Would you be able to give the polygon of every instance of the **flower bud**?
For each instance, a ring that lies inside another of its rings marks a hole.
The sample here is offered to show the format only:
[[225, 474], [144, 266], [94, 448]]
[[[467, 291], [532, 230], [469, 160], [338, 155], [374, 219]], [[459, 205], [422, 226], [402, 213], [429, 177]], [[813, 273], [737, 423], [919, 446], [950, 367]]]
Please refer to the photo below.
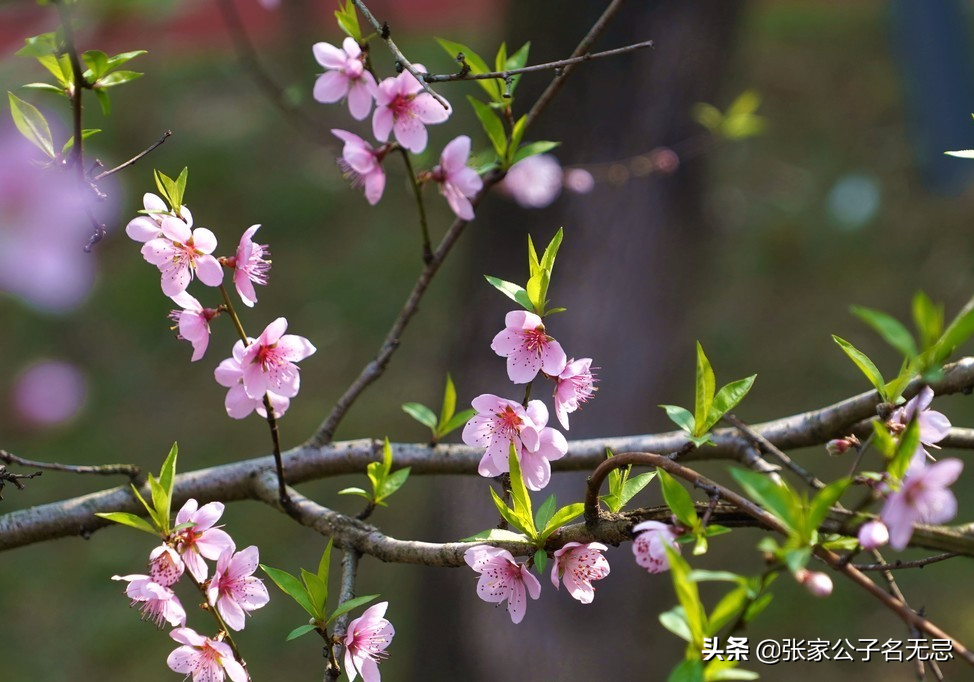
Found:
[[854, 435], [850, 435], [845, 437], [828, 441], [826, 448], [830, 455], [840, 455], [847, 451], [849, 448], [854, 447], [858, 448], [861, 444], [858, 438]]
[[885, 524], [881, 521], [869, 521], [861, 526], [858, 535], [858, 539], [860, 544], [864, 549], [869, 550], [875, 549], [888, 543], [889, 539], [889, 531]]
[[794, 573], [796, 580], [801, 584], [814, 596], [823, 598], [829, 596], [832, 592], [833, 584], [829, 576], [822, 572], [815, 572], [802, 568]]

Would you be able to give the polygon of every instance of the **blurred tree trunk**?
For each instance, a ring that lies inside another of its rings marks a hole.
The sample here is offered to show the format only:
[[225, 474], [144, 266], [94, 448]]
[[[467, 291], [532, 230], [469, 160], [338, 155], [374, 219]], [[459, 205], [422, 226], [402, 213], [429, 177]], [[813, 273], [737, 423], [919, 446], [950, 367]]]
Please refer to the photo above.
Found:
[[[552, 304], [569, 310], [550, 319], [548, 327], [572, 357], [593, 357], [599, 369], [600, 389], [596, 399], [572, 416], [570, 438], [649, 431], [664, 426], [658, 408], [675, 357], [692, 373], [692, 347], [684, 313], [694, 296], [694, 273], [705, 264], [705, 246], [712, 230], [701, 206], [705, 161], [685, 159], [675, 174], [601, 183], [588, 195], [565, 194], [548, 209], [527, 212], [499, 199], [488, 200], [470, 234], [463, 320], [452, 366], [463, 399], [486, 391], [519, 400], [523, 394], [507, 381], [504, 364], [488, 347], [512, 304], [478, 278], [484, 272], [522, 283], [526, 278], [525, 235], [528, 229], [541, 248], [560, 225], [566, 230], [550, 292]], [[683, 644], [674, 638], [652, 646], [649, 633], [659, 631], [655, 616], [674, 602], [668, 577], [654, 578], [637, 569], [626, 547], [608, 552], [613, 574], [599, 585], [594, 605], [582, 606], [563, 593], [555, 593], [547, 575], [542, 576], [542, 600], [529, 603], [526, 621], [516, 626], [475, 597], [476, 575], [469, 571], [457, 577], [427, 572], [419, 594], [425, 608], [442, 609], [422, 625], [424, 645], [448, 654], [421, 666], [423, 679], [496, 679], [516, 670], [519, 679], [663, 679], [666, 664], [651, 666], [657, 652], [667, 651], [662, 660], [675, 661]], [[719, 100], [741, 3], [692, 0], [629, 2], [594, 49], [606, 49], [653, 38], [655, 49], [582, 65], [528, 137], [564, 141], [557, 153], [563, 164], [609, 162], [684, 141], [701, 133], [688, 114], [694, 102]], [[581, 0], [540, 0], [512, 3], [508, 45], [510, 51], [532, 38], [531, 63], [566, 57], [607, 4]], [[456, 539], [496, 522], [484, 523], [489, 503], [484, 481], [457, 479], [431, 503], [428, 523], [436, 537]], [[545, 493], [555, 491], [563, 504], [580, 498], [584, 478], [559, 475]], [[517, 98], [526, 105], [545, 86], [549, 76], [523, 79]], [[551, 405], [548, 384], [535, 385], [534, 396]]]

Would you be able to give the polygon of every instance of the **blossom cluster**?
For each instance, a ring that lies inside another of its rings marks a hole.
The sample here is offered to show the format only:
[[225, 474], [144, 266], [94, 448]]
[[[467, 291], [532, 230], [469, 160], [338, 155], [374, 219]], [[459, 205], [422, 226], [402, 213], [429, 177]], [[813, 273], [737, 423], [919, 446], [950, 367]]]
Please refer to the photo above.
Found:
[[[149, 555], [148, 574], [115, 575], [112, 579], [129, 583], [125, 591], [133, 606], [138, 606], [144, 618], [159, 627], [172, 626], [170, 637], [181, 645], [170, 654], [167, 663], [173, 671], [192, 675], [194, 680], [223, 680], [225, 675], [235, 682], [245, 682], [248, 678], [246, 671], [224, 640], [229, 630], [244, 630], [247, 615], [269, 602], [268, 591], [261, 580], [253, 576], [259, 561], [258, 547], [251, 546], [239, 551], [230, 535], [216, 525], [225, 509], [222, 503], [213, 501], [200, 507], [196, 499], [189, 499], [177, 513], [175, 529]], [[185, 574], [205, 596], [207, 605], [218, 614], [221, 629], [215, 638], [208, 638], [186, 626], [187, 614], [173, 588]], [[217, 562], [211, 578], [206, 560]]]
[[[426, 149], [428, 142], [427, 125], [443, 123], [453, 113], [448, 103], [425, 91], [419, 80], [409, 71], [378, 81], [368, 66], [366, 53], [355, 39], [346, 37], [340, 48], [322, 41], [312, 47], [315, 60], [327, 70], [316, 79], [312, 94], [319, 103], [333, 103], [346, 100], [352, 118], [362, 121], [372, 114], [372, 134], [378, 143], [376, 147], [357, 134], [339, 128], [332, 131], [344, 144], [338, 166], [355, 189], [362, 188], [368, 202], [374, 206], [381, 199], [386, 181], [383, 161], [396, 146], [417, 155]], [[438, 166], [418, 176], [417, 182], [434, 181], [451, 209], [460, 219], [471, 220], [474, 216], [471, 200], [484, 186], [479, 174], [468, 166], [471, 148], [470, 138], [462, 134], [443, 147]], [[424, 71], [423, 65], [415, 65], [418, 71]]]
[[[144, 244], [141, 251], [145, 260], [160, 269], [162, 290], [179, 308], [169, 313], [180, 338], [190, 342], [193, 348], [192, 362], [202, 359], [209, 345], [212, 320], [223, 313], [229, 313], [239, 322], [223, 287], [224, 268], [230, 270], [237, 294], [244, 306], [253, 307], [257, 301], [255, 285], [266, 286], [271, 266], [269, 247], [253, 240], [260, 225], [253, 225], [244, 231], [232, 256], [218, 257], [213, 255], [217, 247], [217, 238], [210, 229], [194, 226], [192, 212], [184, 205], [169, 207], [163, 199], [153, 193], [145, 193], [142, 214], [128, 223], [126, 232], [130, 238]], [[268, 404], [276, 417], [282, 416], [300, 387], [299, 369], [295, 363], [313, 354], [316, 349], [306, 338], [285, 333], [288, 323], [282, 316], [270, 323], [256, 339], [247, 337], [236, 342], [230, 357], [222, 361], [214, 372], [216, 382], [228, 389], [224, 407], [231, 418], [241, 419], [256, 411], [261, 417], [266, 417]], [[186, 290], [195, 277], [206, 286], [221, 288], [227, 302], [214, 308], [204, 306]]]

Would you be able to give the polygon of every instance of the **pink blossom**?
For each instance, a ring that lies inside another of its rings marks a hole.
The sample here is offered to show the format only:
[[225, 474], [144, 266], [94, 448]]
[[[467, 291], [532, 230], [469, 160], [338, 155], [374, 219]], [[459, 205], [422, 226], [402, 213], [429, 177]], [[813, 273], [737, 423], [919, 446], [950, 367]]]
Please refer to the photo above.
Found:
[[592, 581], [603, 579], [610, 573], [609, 563], [601, 552], [608, 550], [606, 545], [596, 542], [587, 543], [569, 542], [555, 552], [551, 575], [551, 581], [558, 590], [560, 577], [562, 579], [571, 596], [586, 605], [593, 601], [595, 593]]
[[217, 244], [215, 235], [205, 227], [191, 230], [189, 225], [176, 217], [165, 217], [161, 224], [162, 236], [147, 241], [141, 251], [146, 261], [158, 267], [162, 274], [162, 290], [165, 295], [172, 297], [186, 290], [195, 272], [203, 283], [209, 286], [218, 286], [222, 283], [223, 273], [219, 262], [211, 255]]
[[232, 547], [226, 548], [219, 557], [214, 574], [208, 585], [207, 595], [210, 605], [215, 607], [228, 627], [238, 631], [244, 629], [246, 613], [262, 607], [269, 601], [268, 592], [261, 579], [252, 576], [259, 564], [259, 552], [255, 545], [235, 553]]
[[880, 514], [881, 519], [889, 529], [890, 544], [894, 549], [901, 550], [905, 548], [913, 534], [914, 523], [940, 524], [950, 520], [956, 515], [957, 503], [955, 496], [947, 487], [956, 481], [963, 468], [963, 462], [955, 458], [948, 458], [931, 465], [923, 463], [911, 465], [899, 490], [890, 494]]
[[661, 573], [669, 570], [669, 563], [665, 549], [666, 545], [680, 554], [680, 546], [676, 543], [677, 534], [671, 525], [666, 524], [656, 521], [645, 521], [633, 527], [633, 531], [636, 535], [632, 546], [635, 557], [636, 563], [651, 573]]
[[186, 624], [186, 613], [180, 602], [171, 589], [153, 582], [149, 575], [132, 575], [123, 576], [113, 576], [111, 580], [127, 581], [126, 595], [132, 600], [131, 605], [141, 604], [142, 619], [150, 621], [161, 629], [166, 621], [173, 626], [181, 626]]
[[794, 574], [797, 581], [805, 587], [814, 596], [822, 598], [830, 596], [833, 590], [833, 584], [830, 577], [825, 573], [811, 571], [805, 568], [800, 568]]
[[863, 549], [872, 550], [882, 546], [888, 543], [890, 536], [889, 531], [885, 524], [881, 521], [870, 521], [863, 524], [860, 528], [858, 534], [858, 540]]
[[334, 103], [347, 96], [350, 113], [357, 120], [364, 120], [372, 110], [373, 96], [376, 85], [373, 75], [365, 68], [364, 61], [365, 57], [358, 43], [352, 37], [346, 37], [340, 49], [328, 43], [320, 42], [313, 45], [313, 52], [318, 63], [329, 70], [318, 77], [314, 86], [313, 95], [316, 101], [324, 103]]
[[476, 545], [466, 550], [464, 557], [466, 563], [476, 572], [481, 574], [477, 588], [478, 596], [485, 601], [493, 603], [500, 603], [507, 600], [508, 604], [507, 608], [513, 623], [520, 623], [526, 613], [527, 595], [536, 600], [540, 595], [541, 587], [539, 582], [525, 565], [516, 563], [509, 551], [485, 545]]
[[440, 184], [440, 189], [454, 213], [463, 220], [473, 220], [474, 212], [470, 199], [476, 196], [483, 186], [482, 180], [475, 170], [467, 166], [471, 145], [470, 137], [464, 135], [456, 138], [446, 145], [441, 155], [440, 162], [431, 172], [432, 179]]
[[271, 263], [266, 257], [270, 255], [267, 245], [258, 244], [253, 241], [253, 236], [261, 225], [253, 225], [245, 231], [241, 238], [235, 256], [226, 260], [227, 265], [234, 269], [233, 280], [238, 294], [245, 305], [252, 308], [257, 301], [254, 283], [266, 287]]
[[332, 133], [345, 142], [342, 156], [338, 162], [343, 175], [348, 179], [352, 187], [356, 189], [364, 187], [364, 193], [367, 200], [371, 205], [376, 205], [381, 198], [384, 190], [386, 178], [381, 163], [385, 155], [385, 148], [378, 150], [373, 149], [371, 145], [360, 137], [352, 133], [338, 129], [333, 129]]
[[191, 361], [195, 362], [202, 358], [207, 348], [210, 336], [210, 320], [218, 314], [217, 309], [204, 308], [197, 299], [185, 291], [184, 291], [170, 298], [183, 310], [172, 310], [169, 316], [177, 325], [179, 332], [178, 339], [190, 341], [194, 350]]
[[170, 631], [171, 638], [183, 645], [174, 650], [167, 658], [167, 665], [176, 673], [192, 674], [193, 682], [222, 682], [227, 675], [234, 682], [246, 682], [249, 678], [245, 669], [234, 657], [231, 647], [225, 642], [204, 637], [190, 628], [183, 627]]
[[[242, 364], [243, 356], [246, 347], [242, 340], [236, 342], [232, 350], [232, 356], [222, 361], [214, 373], [216, 381], [221, 385], [229, 389], [225, 399], [225, 407], [228, 415], [235, 419], [243, 419], [255, 411], [262, 417], [267, 418], [266, 407], [264, 403], [264, 396], [253, 398], [248, 395], [244, 387], [244, 374]], [[266, 393], [276, 418], [284, 415], [290, 404], [290, 399], [269, 391]]]
[[524, 483], [528, 489], [537, 491], [542, 489], [550, 482], [551, 472], [550, 462], [566, 456], [568, 446], [563, 434], [553, 428], [547, 427], [548, 413], [546, 406], [540, 401], [529, 401], [527, 413], [533, 424], [533, 428], [523, 428], [520, 437], [522, 446], [518, 453]]
[[[375, 90], [376, 108], [373, 118], [373, 132], [376, 139], [385, 142], [389, 140], [390, 133], [394, 133], [397, 142], [406, 149], [418, 154], [426, 148], [428, 136], [425, 126], [444, 122], [452, 112], [428, 93], [423, 91], [421, 83], [406, 70], [395, 77], [384, 79]], [[424, 70], [421, 65], [415, 65], [420, 71]]]
[[567, 362], [564, 370], [557, 376], [554, 394], [555, 413], [562, 426], [567, 430], [569, 426], [568, 414], [577, 411], [581, 405], [591, 399], [597, 390], [594, 385], [596, 380], [591, 369], [592, 358], [584, 358], [579, 360], [571, 360]]
[[11, 403], [24, 424], [41, 427], [47, 427], [69, 422], [77, 416], [84, 406], [87, 392], [87, 381], [81, 371], [73, 364], [60, 360], [42, 360], [29, 366], [19, 373], [14, 380], [11, 392]]
[[388, 655], [385, 651], [395, 634], [394, 628], [384, 616], [389, 602], [381, 602], [370, 607], [359, 617], [349, 623], [345, 640], [345, 671], [349, 677], [349, 682], [353, 682], [360, 672], [364, 682], [379, 682], [378, 660]]
[[478, 470], [481, 476], [493, 477], [509, 470], [509, 453], [512, 442], [519, 454], [522, 449], [522, 433], [527, 429], [535, 432], [531, 439], [540, 441], [532, 415], [537, 417], [542, 409], [547, 419], [547, 411], [541, 401], [530, 401], [527, 410], [519, 403], [490, 394], [482, 394], [474, 399], [471, 404], [478, 413], [471, 418], [465, 426], [462, 435], [463, 443], [473, 447], [485, 447], [486, 451], [480, 462]]
[[175, 533], [172, 539], [187, 569], [197, 582], [202, 582], [207, 578], [208, 568], [203, 558], [215, 560], [228, 548], [234, 548], [234, 542], [226, 532], [214, 526], [224, 512], [224, 505], [219, 502], [211, 502], [200, 507], [195, 499], [189, 499], [177, 513], [175, 520], [177, 527], [186, 524], [193, 524]]
[[179, 216], [172, 211], [163, 199], [153, 193], [145, 193], [143, 197], [144, 214], [130, 221], [126, 227], [126, 234], [135, 241], [144, 243], [163, 236], [162, 225], [163, 220], [168, 217], [175, 217], [180, 218], [191, 228], [193, 224], [192, 212], [185, 206], [180, 206]]
[[558, 376], [565, 368], [567, 361], [566, 355], [560, 344], [547, 334], [541, 318], [536, 314], [522, 310], [508, 312], [505, 318], [505, 328], [494, 337], [490, 347], [501, 357], [507, 357], [507, 369], [510, 380], [516, 384], [530, 383], [537, 375], [539, 370], [550, 376]]
[[543, 208], [551, 204], [561, 192], [563, 175], [561, 166], [555, 157], [547, 154], [540, 154], [525, 158], [511, 166], [500, 186], [513, 198], [516, 203], [525, 208]]
[[919, 393], [902, 407], [896, 410], [890, 420], [895, 430], [904, 429], [915, 417], [918, 423], [920, 434], [920, 440], [910, 466], [912, 468], [927, 461], [930, 456], [923, 446], [933, 447], [948, 435], [951, 425], [946, 416], [939, 412], [929, 409], [934, 396], [933, 390], [928, 386], [924, 386]]
[[262, 398], [266, 392], [270, 391], [291, 399], [298, 393], [300, 386], [300, 378], [299, 369], [294, 363], [302, 360], [316, 352], [316, 348], [305, 338], [297, 335], [284, 334], [288, 324], [286, 318], [280, 317], [270, 323], [256, 340], [244, 348], [241, 360], [245, 393], [252, 398]]
[[164, 544], [155, 548], [150, 554], [150, 577], [153, 582], [165, 587], [169, 587], [176, 583], [184, 572], [184, 564], [178, 553], [168, 545]]

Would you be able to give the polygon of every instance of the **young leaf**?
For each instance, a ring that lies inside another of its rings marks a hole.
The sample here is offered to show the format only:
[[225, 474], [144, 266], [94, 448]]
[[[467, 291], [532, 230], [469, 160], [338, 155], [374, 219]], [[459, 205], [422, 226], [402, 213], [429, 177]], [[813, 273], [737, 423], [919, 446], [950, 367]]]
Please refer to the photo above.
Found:
[[528, 542], [529, 538], [523, 534], [504, 529], [493, 528], [462, 539], [461, 542]]
[[307, 589], [297, 578], [282, 570], [261, 564], [262, 569], [281, 590], [290, 596], [307, 612], [316, 619], [320, 620], [324, 614], [316, 611]]
[[293, 629], [288, 635], [285, 641], [290, 641], [306, 634], [315, 630], [316, 630], [316, 626], [311, 624], [306, 624]]
[[55, 158], [53, 143], [49, 126], [43, 115], [37, 108], [8, 91], [8, 97], [12, 118], [19, 132], [29, 141], [41, 150], [51, 159]]
[[841, 478], [828, 485], [817, 493], [811, 502], [808, 515], [808, 525], [810, 530], [815, 530], [823, 523], [831, 508], [836, 504], [851, 482], [848, 478]]
[[472, 409], [467, 409], [453, 416], [451, 420], [440, 429], [438, 435], [442, 438], [461, 426], [465, 425], [476, 413], [476, 410]]
[[876, 310], [854, 305], [850, 307], [852, 313], [872, 328], [891, 346], [907, 358], [911, 358], [917, 355], [917, 347], [912, 335], [899, 321], [887, 314]]
[[659, 478], [664, 499], [667, 505], [681, 523], [688, 528], [693, 528], [697, 526], [699, 521], [691, 495], [682, 485], [663, 469], [656, 469]]
[[551, 494], [539, 508], [535, 515], [535, 527], [541, 529], [545, 529], [555, 513], [557, 504], [555, 495]]
[[540, 539], [545, 540], [557, 530], [584, 513], [584, 503], [574, 503], [560, 508], [550, 519], [541, 532]]
[[534, 307], [525, 289], [515, 284], [485, 274], [486, 280], [497, 289], [529, 311], [533, 312]]
[[178, 444], [174, 442], [161, 468], [159, 482], [164, 495], [163, 502], [163, 506], [155, 505], [160, 517], [166, 520], [167, 528], [171, 510], [171, 504], [178, 452]]
[[103, 114], [105, 117], [111, 114], [111, 108], [109, 93], [103, 89], [95, 89], [93, 91], [97, 98]]
[[113, 87], [129, 82], [144, 75], [144, 73], [126, 70], [118, 70], [104, 76], [95, 82], [92, 87], [96, 91]]
[[915, 295], [912, 302], [912, 309], [913, 319], [920, 338], [920, 342], [923, 349], [931, 348], [943, 333], [944, 313], [943, 305], [937, 305], [922, 291], [918, 291]]
[[557, 147], [560, 146], [561, 142], [549, 141], [536, 141], [519, 147], [511, 160], [511, 165], [530, 157], [548, 152]]
[[678, 426], [689, 434], [693, 434], [695, 430], [695, 420], [693, 415], [686, 409], [678, 406], [662, 404], [658, 406], [666, 411], [668, 417]]
[[630, 478], [624, 482], [620, 497], [621, 507], [624, 507], [631, 499], [648, 485], [657, 475], [656, 471], [646, 472]]
[[661, 624], [668, 630], [688, 643], [692, 641], [692, 634], [687, 623], [685, 611], [681, 606], [677, 606], [670, 610], [659, 614], [658, 618]]
[[161, 522], [154, 507], [145, 500], [136, 486], [129, 484], [135, 496], [147, 511], [150, 517], [159, 531], [164, 533], [166, 529], [166, 524]]
[[372, 496], [368, 492], [361, 488], [357, 487], [349, 487], [344, 489], [343, 489], [338, 492], [339, 495], [356, 495], [364, 498], [372, 502]]
[[318, 566], [317, 573], [318, 577], [327, 585], [330, 569], [330, 563], [333, 544], [333, 538], [330, 538], [324, 550]]
[[437, 425], [437, 419], [435, 413], [429, 408], [421, 404], [414, 402], [403, 403], [401, 407], [403, 411], [417, 421], [435, 432]]
[[505, 158], [507, 146], [507, 140], [502, 121], [496, 112], [488, 105], [471, 96], [467, 97], [473, 107], [478, 119], [491, 142], [493, 147], [499, 158]]
[[720, 389], [715, 396], [702, 431], [708, 431], [728, 412], [735, 408], [747, 394], [753, 385], [757, 375], [752, 375], [747, 378], [729, 383]]
[[534, 554], [534, 566], [539, 575], [544, 575], [545, 570], [548, 559], [547, 555], [544, 549], [538, 549]]
[[715, 107], [706, 103], [697, 103], [691, 109], [691, 114], [692, 118], [709, 131], [713, 133], [717, 132], [720, 128], [724, 119], [724, 115]]
[[362, 42], [362, 35], [360, 25], [353, 0], [347, 0], [341, 8], [335, 11], [335, 16], [338, 24], [341, 30], [358, 42]]
[[920, 431], [918, 419], [914, 418], [909, 424], [901, 437], [892, 459], [887, 466], [887, 470], [891, 478], [895, 481], [901, 480], [905, 474], [920, 444]]
[[881, 374], [873, 362], [863, 353], [854, 347], [853, 345], [836, 335], [832, 335], [834, 340], [846, 354], [863, 373], [876, 389], [880, 396], [884, 401], [888, 399], [887, 396], [886, 383]]
[[715, 391], [715, 376], [709, 361], [704, 352], [698, 340], [697, 347], [696, 378], [694, 419], [695, 425], [694, 436], [701, 436], [707, 431], [704, 427], [713, 402]]
[[328, 587], [327, 582], [321, 579], [316, 573], [312, 573], [302, 568], [301, 573], [302, 580], [312, 604], [318, 613], [324, 614], [327, 603], [328, 591]]
[[148, 481], [150, 488], [152, 502], [155, 512], [155, 517], [164, 533], [168, 533], [169, 529], [169, 520], [168, 509], [169, 501], [161, 483], [152, 474], [148, 474]]
[[123, 65], [134, 58], [147, 53], [145, 50], [136, 50], [132, 51], [121, 53], [108, 58], [107, 63], [107, 70], [110, 71]]
[[329, 623], [338, 617], [375, 599], [380, 595], [374, 594], [372, 595], [365, 595], [348, 600], [342, 603], [328, 618], [327, 622]]
[[802, 507], [801, 503], [795, 494], [787, 487], [779, 485], [764, 475], [756, 472], [738, 468], [733, 468], [730, 473], [744, 489], [748, 496], [760, 504], [789, 528], [794, 531], [799, 530]]
[[563, 228], [560, 227], [547, 246], [541, 259], [540, 265], [542, 269], [550, 274], [552, 273], [555, 260], [559, 249], [563, 240]]
[[748, 591], [745, 586], [739, 586], [726, 594], [720, 599], [711, 612], [709, 618], [709, 636], [715, 636], [725, 626], [732, 622], [747, 605], [749, 601]]
[[509, 464], [511, 488], [511, 497], [515, 514], [522, 520], [521, 529], [529, 532], [532, 537], [537, 536], [537, 530], [534, 521], [531, 500], [524, 482], [515, 447], [512, 441], [509, 454]]
[[376, 492], [375, 498], [377, 503], [389, 497], [402, 487], [408, 478], [410, 473], [410, 467], [406, 467], [390, 474], [384, 478], [379, 488]]
[[442, 430], [453, 416], [456, 408], [456, 390], [449, 372], [447, 376], [440, 416], [439, 421], [436, 427], [437, 435]]
[[691, 634], [691, 642], [688, 646], [687, 651], [694, 649], [699, 653], [703, 648], [703, 641], [706, 631], [706, 616], [699, 595], [697, 584], [689, 579], [690, 567], [683, 558], [667, 544], [663, 544], [666, 552], [674, 587], [678, 600], [686, 615], [687, 624]]
[[[473, 50], [462, 44], [439, 38], [435, 39], [441, 46], [453, 59], [458, 59], [459, 55], [463, 54], [463, 59], [470, 68], [471, 75], [491, 72], [485, 61]], [[503, 102], [503, 84], [493, 79], [481, 79], [476, 81], [479, 86], [484, 89], [494, 102]]]
[[107, 54], [99, 50], [89, 50], [82, 54], [82, 60], [90, 70], [91, 74], [84, 74], [88, 78], [89, 82], [93, 82], [105, 74], [109, 68]]
[[[61, 157], [66, 157], [68, 153], [74, 145], [74, 136], [72, 135], [63, 146], [61, 152]], [[101, 129], [84, 129], [82, 132], [82, 139], [83, 141], [96, 134], [102, 132]]]
[[[514, 70], [522, 68], [526, 65], [530, 49], [530, 42], [526, 42], [523, 46], [507, 59], [503, 70]], [[512, 97], [521, 77], [520, 73], [512, 76], [509, 83], [505, 85], [508, 94]]]
[[512, 527], [516, 528], [530, 538], [533, 539], [536, 535], [534, 528], [526, 526], [522, 518], [516, 514], [514, 510], [507, 506], [493, 488], [489, 488], [495, 506], [503, 519], [509, 523]]
[[96, 516], [124, 525], [137, 529], [155, 536], [159, 536], [159, 531], [144, 519], [133, 514], [122, 512], [109, 512], [107, 513], [95, 513]]

